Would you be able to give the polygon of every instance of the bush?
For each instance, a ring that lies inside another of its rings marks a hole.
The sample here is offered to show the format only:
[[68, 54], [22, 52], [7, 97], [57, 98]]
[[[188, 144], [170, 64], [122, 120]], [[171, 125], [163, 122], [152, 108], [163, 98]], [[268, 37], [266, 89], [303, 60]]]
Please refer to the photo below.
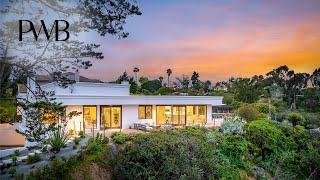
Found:
[[73, 140], [76, 145], [78, 145], [81, 140], [81, 138], [76, 138]]
[[140, 92], [144, 95], [151, 95], [151, 92], [146, 89], [142, 89], [142, 92]]
[[88, 141], [86, 146], [84, 147], [86, 155], [87, 154], [98, 154], [102, 153], [106, 150], [105, 147], [108, 142], [109, 142], [109, 138], [107, 137], [103, 137], [103, 135], [98, 133], [97, 132], [97, 136], [94, 138], [90, 138]]
[[148, 91], [149, 93], [153, 93], [158, 90], [158, 89], [162, 87], [161, 82], [158, 80], [150, 80], [152, 81], [147, 81], [141, 84], [142, 92], [144, 95], [144, 89]]
[[12, 161], [14, 164], [15, 166], [17, 162], [17, 160], [18, 160], [16, 156], [14, 156], [13, 158], [12, 156]]
[[294, 112], [292, 112], [288, 114], [286, 118], [287, 120], [293, 124], [293, 126], [295, 126], [299, 124], [300, 125], [304, 123], [304, 118], [301, 114]]
[[303, 124], [303, 126], [307, 129], [315, 129], [319, 127], [320, 127], [320, 113], [302, 113], [301, 115], [305, 118]]
[[221, 144], [222, 153], [227, 156], [231, 163], [232, 164], [238, 168], [243, 169], [244, 169], [248, 172], [250, 172], [250, 170], [249, 165], [245, 163], [242, 159], [248, 152], [248, 144], [246, 140], [243, 136], [235, 135], [231, 135], [233, 136], [227, 136], [224, 142], [224, 143]]
[[257, 115], [258, 115], [258, 111], [253, 107], [246, 105], [247, 106], [243, 106], [238, 109], [239, 116], [247, 122], [249, 123], [250, 122], [256, 119]]
[[231, 156], [235, 157], [240, 158], [246, 154], [247, 154], [248, 150], [248, 147], [246, 139], [242, 136], [237, 135], [233, 135], [231, 136], [227, 136], [223, 145], [223, 153], [227, 155], [227, 156]]
[[24, 174], [22, 173], [15, 173], [15, 177], [14, 175], [15, 180], [24, 180]]
[[253, 104], [252, 104], [255, 109], [260, 113], [267, 114], [269, 114], [269, 107], [270, 105], [271, 115], [274, 115], [276, 111], [275, 107], [273, 105], [266, 103], [255, 103]]
[[75, 131], [72, 129], [69, 130], [69, 135], [75, 135]]
[[221, 129], [223, 134], [226, 135], [243, 135], [244, 133], [243, 129], [244, 125], [244, 123], [238, 120], [233, 119], [231, 120], [223, 121], [223, 123], [221, 125]]
[[74, 168], [78, 163], [79, 165], [79, 161], [78, 157], [74, 156], [72, 156], [67, 160], [65, 161], [57, 159], [58, 158], [54, 159], [53, 160], [50, 166], [48, 165], [42, 168], [39, 168], [35, 171], [30, 172], [30, 173], [27, 177], [27, 179], [47, 179], [51, 180], [58, 179], [73, 179], [71, 173], [72, 168]]
[[15, 156], [19, 156], [20, 154], [20, 150], [15, 150], [14, 152]]
[[74, 151], [76, 148], [77, 150], [77, 145], [75, 144], [74, 143], [72, 147]]
[[156, 95], [160, 94], [161, 95], [171, 95], [173, 91], [171, 88], [164, 86], [163, 86], [157, 90], [154, 94]]
[[12, 175], [13, 177], [16, 173], [16, 168], [14, 167], [9, 167], [11, 168], [7, 169], [7, 173]]
[[126, 135], [122, 133], [113, 133], [111, 137], [114, 143], [121, 144], [125, 143], [128, 139], [127, 135]]
[[82, 137], [82, 139], [86, 137], [85, 136], [84, 131], [79, 131], [79, 135], [81, 139]]
[[[240, 170], [236, 167], [233, 166], [227, 156], [221, 153], [221, 149], [218, 150], [212, 147], [213, 144], [211, 140], [214, 135], [223, 135], [212, 131], [207, 134], [215, 134], [210, 137], [204, 139], [202, 135], [207, 130], [194, 128], [188, 128], [174, 129], [175, 128], [163, 131], [153, 131], [147, 134], [139, 134], [135, 136], [130, 143], [128, 143], [123, 151], [119, 151], [117, 155], [112, 157], [113, 158], [107, 162], [113, 167], [117, 167], [114, 175], [113, 176], [114, 179], [195, 179], [240, 179]], [[242, 157], [238, 160], [242, 163]], [[222, 137], [222, 143], [224, 141]]]
[[290, 150], [297, 149], [297, 144], [290, 138], [285, 135], [280, 128], [282, 127], [281, 123], [269, 120], [256, 120], [258, 121], [253, 121], [245, 125], [245, 128], [246, 132], [245, 136], [249, 143], [250, 151], [251, 149], [252, 153], [259, 156], [260, 155], [264, 158], [268, 155], [279, 152], [284, 151]]
[[61, 127], [59, 126], [53, 133], [50, 137], [49, 136], [48, 143], [49, 143], [51, 147], [51, 151], [55, 153], [57, 153], [61, 150], [59, 149], [66, 147], [66, 144], [69, 138], [69, 134]]
[[29, 155], [27, 158], [27, 164], [32, 164], [38, 162], [42, 160], [41, 156], [39, 154], [35, 153], [34, 155]]
[[268, 115], [263, 113], [258, 113], [256, 118], [259, 119], [269, 119]]

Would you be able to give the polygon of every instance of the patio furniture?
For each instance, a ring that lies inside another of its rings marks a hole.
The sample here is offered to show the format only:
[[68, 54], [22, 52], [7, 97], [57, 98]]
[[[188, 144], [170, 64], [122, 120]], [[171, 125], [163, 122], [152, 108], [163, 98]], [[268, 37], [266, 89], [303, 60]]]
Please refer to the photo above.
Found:
[[153, 129], [154, 128], [150, 126], [150, 125], [138, 123], [134, 123], [134, 129], [141, 130], [147, 132], [145, 131], [149, 131]]

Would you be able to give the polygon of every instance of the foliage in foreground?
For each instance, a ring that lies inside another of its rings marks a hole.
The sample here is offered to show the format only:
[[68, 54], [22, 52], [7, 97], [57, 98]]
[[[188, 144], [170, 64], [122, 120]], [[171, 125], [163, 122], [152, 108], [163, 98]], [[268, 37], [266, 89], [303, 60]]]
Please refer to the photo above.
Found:
[[111, 140], [117, 137], [127, 137], [125, 143], [120, 145], [117, 144], [113, 147], [107, 145], [110, 140], [100, 135], [96, 138], [92, 138], [79, 154], [70, 158], [69, 160], [53, 160], [52, 165], [36, 171], [29, 175], [29, 179], [42, 179], [39, 177], [46, 177], [49, 179], [65, 178], [74, 179], [76, 174], [82, 174], [81, 177], [90, 179], [92, 167], [97, 166], [93, 173], [103, 176], [107, 173], [114, 179], [247, 179], [251, 178], [262, 179], [268, 179], [272, 178], [281, 179], [315, 179], [319, 177], [320, 155], [320, 133], [315, 132], [311, 133], [300, 126], [290, 127], [274, 121], [268, 120], [256, 120], [246, 124], [243, 130], [244, 134], [240, 133], [223, 134], [221, 129], [209, 129], [202, 127], [191, 127], [176, 129], [172, 128], [167, 130], [155, 130], [149, 133], [144, 133], [130, 136], [119, 133], [112, 134]]
[[60, 126], [59, 125], [50, 137], [49, 136], [48, 142], [51, 147], [51, 151], [55, 153], [57, 153], [61, 150], [59, 149], [66, 147], [66, 144], [69, 139], [69, 134], [65, 129]]

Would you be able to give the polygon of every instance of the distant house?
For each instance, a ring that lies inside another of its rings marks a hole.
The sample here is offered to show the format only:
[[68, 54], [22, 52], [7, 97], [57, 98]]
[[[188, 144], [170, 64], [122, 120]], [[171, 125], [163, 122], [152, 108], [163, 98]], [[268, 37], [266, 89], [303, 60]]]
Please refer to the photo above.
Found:
[[[79, 75], [79, 73], [65, 73], [66, 77], [76, 82], [65, 89], [53, 83], [49, 76], [36, 76], [36, 82], [29, 78], [28, 83], [29, 88], [25, 91], [20, 91], [18, 96], [25, 98], [33, 95], [28, 91], [36, 91], [38, 83], [43, 91], [54, 92], [56, 101], [67, 105], [67, 113], [73, 111], [83, 112], [80, 116], [74, 117], [68, 121], [68, 127], [77, 131], [85, 129], [95, 129], [100, 130], [106, 128], [116, 128], [120, 129], [133, 127], [135, 123], [147, 123], [151, 125], [166, 125], [164, 124], [179, 125], [210, 124], [213, 123], [212, 112], [212, 106], [217, 106], [222, 105], [222, 96], [216, 96], [144, 96], [130, 95], [130, 85], [127, 81], [120, 84], [104, 83], [98, 80], [90, 79]], [[24, 124], [27, 118], [22, 117]], [[62, 120], [56, 120], [59, 122]]]

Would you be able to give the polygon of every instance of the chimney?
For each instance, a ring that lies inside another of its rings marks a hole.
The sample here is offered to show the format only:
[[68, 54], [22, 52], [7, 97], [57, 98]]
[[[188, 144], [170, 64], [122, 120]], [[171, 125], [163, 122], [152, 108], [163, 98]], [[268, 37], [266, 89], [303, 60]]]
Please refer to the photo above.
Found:
[[80, 77], [79, 74], [79, 70], [77, 69], [74, 75], [75, 76], [74, 79], [76, 82], [79, 82]]

